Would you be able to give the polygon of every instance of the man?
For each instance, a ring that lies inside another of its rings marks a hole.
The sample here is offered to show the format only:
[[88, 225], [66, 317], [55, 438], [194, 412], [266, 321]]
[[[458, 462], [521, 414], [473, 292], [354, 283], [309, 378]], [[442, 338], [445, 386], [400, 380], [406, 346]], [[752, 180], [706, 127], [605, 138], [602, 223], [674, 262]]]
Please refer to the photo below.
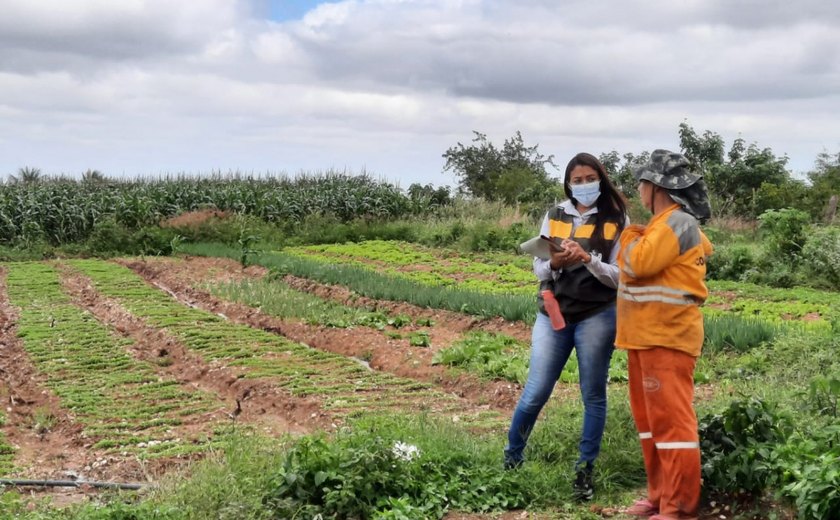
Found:
[[699, 307], [709, 294], [704, 282], [706, 271], [706, 259], [712, 252], [711, 244], [699, 228], [699, 223], [710, 217], [710, 207], [703, 177], [691, 170], [688, 160], [682, 155], [664, 150], [655, 150], [648, 163], [635, 172], [642, 202], [654, 214], [646, 226], [632, 225], [626, 228], [620, 237], [616, 347], [627, 350], [631, 407], [641, 442], [647, 476], [647, 499], [636, 502], [626, 513], [663, 520], [696, 518], [700, 498], [701, 470], [697, 420], [693, 405], [693, 372], [704, 340], [703, 319]]

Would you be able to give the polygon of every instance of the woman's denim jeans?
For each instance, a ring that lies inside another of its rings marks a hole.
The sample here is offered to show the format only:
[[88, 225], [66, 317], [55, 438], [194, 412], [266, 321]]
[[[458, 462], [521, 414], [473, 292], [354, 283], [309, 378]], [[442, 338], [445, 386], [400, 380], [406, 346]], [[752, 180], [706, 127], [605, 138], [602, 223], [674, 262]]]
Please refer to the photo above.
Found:
[[614, 349], [616, 322], [615, 306], [612, 305], [599, 313], [577, 323], [569, 323], [560, 331], [554, 331], [548, 317], [539, 312], [533, 328], [531, 352], [528, 379], [513, 416], [508, 436], [508, 444], [505, 449], [505, 460], [507, 464], [516, 464], [522, 461], [524, 448], [539, 413], [549, 398], [573, 349], [575, 349], [578, 360], [580, 388], [584, 407], [583, 429], [579, 447], [580, 453], [577, 466], [591, 465], [598, 456], [606, 419], [607, 401], [606, 390], [610, 360]]

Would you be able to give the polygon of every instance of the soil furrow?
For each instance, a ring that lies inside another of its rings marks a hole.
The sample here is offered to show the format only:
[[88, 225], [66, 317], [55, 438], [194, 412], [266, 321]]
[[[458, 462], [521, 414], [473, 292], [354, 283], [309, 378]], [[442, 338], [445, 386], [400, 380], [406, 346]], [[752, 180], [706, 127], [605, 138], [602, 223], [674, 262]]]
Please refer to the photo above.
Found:
[[[91, 282], [99, 292], [120, 302], [128, 311], [148, 320], [154, 327], [167, 327], [190, 351], [199, 352], [206, 360], [214, 359], [228, 366], [237, 366], [237, 376], [245, 379], [266, 378], [296, 396], [316, 396], [337, 424], [345, 417], [359, 415], [361, 403], [365, 413], [376, 413], [390, 409], [389, 403], [398, 402], [406, 409], [421, 409], [450, 414], [453, 409], [470, 411], [465, 417], [479, 417], [484, 425], [488, 423], [479, 412], [488, 410], [486, 406], [475, 406], [452, 395], [389, 373], [368, 371], [347, 357], [321, 350], [233, 319], [219, 319], [216, 315], [233, 316], [226, 308], [210, 308], [194, 298], [186, 297], [164, 280], [144, 279], [123, 266], [90, 261], [71, 262], [72, 266], [91, 278]], [[367, 397], [371, 391], [378, 397], [372, 402]], [[170, 298], [173, 293], [179, 296], [175, 301]], [[199, 307], [199, 312], [188, 307]]]
[[287, 433], [308, 433], [317, 425], [312, 416], [320, 417], [318, 403], [311, 399], [292, 397], [266, 381], [239, 378], [235, 371], [217, 362], [206, 362], [199, 356], [185, 348], [179, 340], [164, 330], [151, 326], [129, 312], [117, 302], [99, 293], [93, 286], [89, 278], [63, 265], [61, 270], [63, 287], [75, 304], [90, 312], [97, 319], [133, 341], [131, 353], [135, 358], [149, 362], [155, 366], [157, 371], [175, 380], [187, 391], [198, 389], [216, 395], [227, 405], [223, 408], [213, 411], [206, 419], [211, 420], [224, 418], [237, 408], [236, 401], [240, 403], [235, 419], [239, 423], [253, 424], [259, 431], [276, 436]]
[[[67, 409], [63, 408], [58, 397], [45, 386], [45, 378], [35, 367], [25, 350], [17, 332], [18, 310], [9, 302], [6, 286], [6, 269], [0, 266], [0, 397], [7, 424], [2, 429], [7, 443], [14, 447], [14, 473], [5, 477], [31, 479], [141, 481], [152, 469], [136, 460], [119, 459], [91, 447], [92, 441], [83, 434], [84, 428]], [[98, 493], [94, 488], [29, 488], [28, 491], [49, 494], [57, 506], [85, 500], [87, 496]]]
[[[148, 259], [144, 262], [130, 260], [120, 262], [142, 276], [151, 284], [161, 284], [177, 295], [181, 301], [201, 307], [210, 312], [223, 315], [236, 322], [279, 334], [293, 341], [305, 344], [317, 349], [366, 360], [372, 369], [404, 377], [433, 383], [443, 389], [480, 406], [488, 406], [509, 414], [520, 394], [520, 385], [504, 381], [484, 381], [475, 376], [438, 365], [432, 365], [432, 358], [442, 338], [446, 337], [445, 344], [449, 344], [463, 332], [476, 329], [493, 330], [496, 320], [479, 320], [475, 318], [393, 302], [383, 302], [357, 299], [356, 305], [369, 307], [378, 304], [379, 308], [390, 312], [408, 314], [414, 318], [432, 318], [435, 324], [429, 328], [430, 337], [439, 339], [432, 341], [433, 348], [410, 347], [407, 340], [395, 340], [387, 337], [380, 331], [367, 327], [344, 329], [313, 325], [270, 316], [253, 307], [220, 299], [197, 287], [201, 283], [236, 280], [263, 276], [266, 272], [252, 269], [244, 273], [235, 262], [224, 259], [192, 257], [184, 260], [162, 258]], [[315, 295], [324, 298], [320, 293], [327, 291], [334, 295], [333, 299], [347, 304], [354, 296], [344, 288], [319, 286], [326, 289], [316, 291]], [[507, 325], [502, 321], [500, 325], [513, 330], [521, 325]]]

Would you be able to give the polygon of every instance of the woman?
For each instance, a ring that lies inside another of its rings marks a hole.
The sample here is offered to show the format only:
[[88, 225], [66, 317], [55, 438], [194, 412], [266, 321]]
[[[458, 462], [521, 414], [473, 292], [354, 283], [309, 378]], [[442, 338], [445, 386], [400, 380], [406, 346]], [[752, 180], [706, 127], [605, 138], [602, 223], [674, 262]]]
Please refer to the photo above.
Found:
[[[623, 198], [611, 183], [602, 164], [590, 153], [578, 153], [566, 166], [563, 189], [569, 199], [547, 212], [542, 224], [541, 235], [562, 240], [560, 248], [553, 247], [550, 260], [534, 259], [534, 272], [540, 282], [539, 310], [532, 332], [532, 343], [528, 379], [513, 416], [508, 435], [508, 444], [505, 449], [505, 468], [518, 467], [524, 460], [523, 452], [538, 415], [548, 399], [573, 349], [578, 357], [580, 387], [584, 408], [583, 428], [579, 447], [580, 454], [575, 467], [574, 493], [579, 500], [590, 500], [594, 494], [593, 466], [599, 452], [606, 419], [607, 399], [606, 392], [609, 364], [614, 347], [616, 290], [618, 283], [617, 257], [620, 233], [627, 223], [626, 210]], [[567, 324], [561, 330], [555, 330], [548, 315], [542, 293], [547, 290], [557, 301]]]
[[631, 408], [640, 438], [647, 477], [647, 498], [634, 503], [625, 513], [655, 520], [696, 519], [701, 489], [701, 469], [697, 419], [693, 406], [693, 372], [704, 340], [703, 319], [698, 307], [706, 299], [708, 292], [704, 282], [706, 260], [713, 248], [698, 226], [711, 214], [705, 185], [701, 176], [691, 169], [685, 156], [665, 150], [654, 150], [649, 163], [635, 171], [641, 200], [653, 215], [646, 226], [629, 226], [621, 238], [617, 347], [628, 350], [628, 371]]

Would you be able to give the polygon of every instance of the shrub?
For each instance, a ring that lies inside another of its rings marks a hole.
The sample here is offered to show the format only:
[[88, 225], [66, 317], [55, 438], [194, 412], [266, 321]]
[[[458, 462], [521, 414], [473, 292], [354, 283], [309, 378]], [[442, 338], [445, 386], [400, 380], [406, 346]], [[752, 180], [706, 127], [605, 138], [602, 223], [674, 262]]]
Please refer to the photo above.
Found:
[[303, 438], [290, 450], [282, 467], [275, 477], [276, 491], [266, 501], [280, 518], [312, 518], [319, 514], [329, 518], [402, 518], [401, 514], [411, 514], [413, 518], [439, 518], [449, 508], [477, 511], [522, 507], [529, 502], [515, 473], [474, 464], [465, 453], [454, 451], [446, 453], [425, 453], [413, 447], [362, 434], [348, 434], [329, 442], [322, 437]]
[[283, 243], [283, 233], [276, 225], [263, 221], [257, 217], [241, 214], [231, 216], [220, 212], [204, 212], [203, 218], [198, 218], [191, 221], [177, 217], [163, 224], [163, 227], [170, 228], [189, 242], [218, 242], [236, 246], [245, 229], [246, 234], [263, 237], [268, 242], [279, 245]]
[[789, 420], [781, 416], [771, 406], [760, 400], [751, 398], [732, 402], [721, 414], [705, 416], [699, 424], [703, 465], [702, 470], [704, 486], [712, 493], [733, 494], [756, 494], [781, 481], [776, 446], [784, 443], [792, 430]]
[[740, 281], [750, 269], [754, 267], [755, 261], [750, 247], [742, 245], [733, 245], [731, 246], [722, 246], [716, 247], [714, 253], [709, 259], [707, 266], [707, 272], [709, 277], [713, 279], [724, 280], [731, 280]]
[[94, 253], [114, 253], [125, 252], [129, 250], [132, 239], [132, 232], [122, 225], [117, 222], [115, 218], [111, 217], [98, 221], [94, 226], [90, 236], [86, 243], [89, 250]]
[[778, 210], [769, 210], [759, 215], [760, 228], [763, 234], [766, 251], [771, 261], [795, 262], [805, 242], [807, 235], [807, 228], [810, 223], [810, 217], [807, 213], [794, 209], [786, 208]]
[[171, 255], [173, 240], [178, 235], [174, 230], [162, 228], [155, 226], [148, 226], [140, 229], [131, 235], [131, 242], [126, 250], [120, 251], [131, 254], [152, 255]]
[[498, 225], [489, 223], [480, 223], [468, 230], [462, 240], [466, 245], [465, 250], [476, 252], [483, 252], [497, 250], [505, 250], [517, 253], [519, 244], [534, 236], [535, 230], [527, 229], [524, 223], [518, 222], [512, 224], [508, 229], [501, 229]]
[[180, 235], [173, 229], [149, 226], [133, 231], [111, 218], [97, 222], [85, 245], [88, 253], [107, 255], [120, 254], [167, 255], [171, 253], [173, 244], [178, 242], [175, 238]]
[[795, 264], [781, 259], [772, 260], [770, 256], [766, 256], [760, 260], [755, 267], [749, 269], [742, 275], [742, 281], [758, 284], [784, 288], [791, 288], [799, 283], [799, 277], [798, 277]]
[[803, 246], [801, 255], [803, 267], [811, 282], [817, 285], [824, 285], [836, 290], [840, 289], [840, 227], [834, 226], [814, 229]]
[[801, 443], [787, 450], [784, 471], [786, 483], [781, 491], [782, 495], [792, 499], [796, 505], [799, 519], [817, 519], [836, 520], [840, 519], [840, 470], [840, 421], [827, 426], [813, 429]]

